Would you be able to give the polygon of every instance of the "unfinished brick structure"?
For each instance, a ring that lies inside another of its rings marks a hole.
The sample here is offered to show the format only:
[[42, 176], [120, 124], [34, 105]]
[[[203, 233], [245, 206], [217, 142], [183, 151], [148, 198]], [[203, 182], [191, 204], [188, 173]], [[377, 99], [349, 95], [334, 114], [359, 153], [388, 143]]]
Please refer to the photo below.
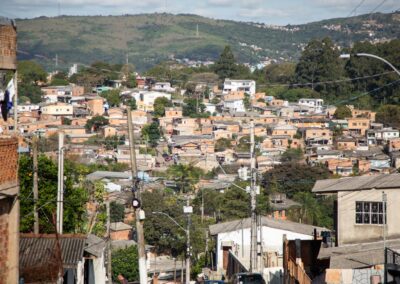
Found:
[[19, 192], [18, 181], [18, 153], [17, 155], [18, 142], [17, 138], [5, 137], [0, 137], [0, 284], [13, 283], [18, 283], [18, 273], [19, 237], [19, 205], [18, 196]]

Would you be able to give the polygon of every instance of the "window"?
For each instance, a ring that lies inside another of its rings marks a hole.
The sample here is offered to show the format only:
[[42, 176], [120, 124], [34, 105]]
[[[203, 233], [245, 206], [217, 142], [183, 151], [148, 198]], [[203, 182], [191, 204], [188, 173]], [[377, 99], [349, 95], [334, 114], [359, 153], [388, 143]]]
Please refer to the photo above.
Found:
[[[368, 202], [362, 201], [364, 202], [358, 201], [360, 202], [356, 202], [356, 224], [384, 224], [383, 215], [384, 217], [383, 210], [383, 202]], [[385, 213], [386, 211], [386, 203], [385, 205]]]

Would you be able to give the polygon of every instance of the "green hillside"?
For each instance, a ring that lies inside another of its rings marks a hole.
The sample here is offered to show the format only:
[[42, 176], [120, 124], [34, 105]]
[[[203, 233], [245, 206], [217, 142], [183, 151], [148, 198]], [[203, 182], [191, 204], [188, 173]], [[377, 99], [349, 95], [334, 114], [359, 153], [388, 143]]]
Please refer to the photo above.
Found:
[[[400, 37], [400, 12], [395, 13], [367, 15], [343, 19], [333, 19], [296, 26], [274, 27], [262, 24], [211, 19], [194, 15], [182, 14], [178, 15], [166, 14], [148, 14], [117, 16], [64, 16], [53, 18], [43, 17], [17, 21], [18, 29], [18, 39], [19, 59], [30, 59], [35, 58], [47, 66], [54, 64], [51, 59], [58, 53], [60, 66], [68, 66], [74, 62], [90, 64], [94, 61], [104, 61], [116, 63], [125, 62], [126, 54], [138, 70], [143, 70], [171, 57], [204, 60], [216, 58], [221, 51], [224, 45], [231, 45], [239, 61], [244, 62], [256, 63], [266, 57], [279, 60], [293, 60], [298, 58], [302, 48], [310, 39], [329, 36], [339, 45], [346, 46], [355, 41], [381, 41]], [[197, 25], [199, 30], [198, 36], [196, 36]]]

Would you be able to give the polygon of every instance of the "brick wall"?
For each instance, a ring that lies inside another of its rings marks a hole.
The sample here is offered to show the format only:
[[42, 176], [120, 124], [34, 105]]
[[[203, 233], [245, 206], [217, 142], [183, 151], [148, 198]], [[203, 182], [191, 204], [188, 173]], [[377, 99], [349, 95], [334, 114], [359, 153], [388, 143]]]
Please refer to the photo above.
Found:
[[16, 31], [14, 27], [10, 25], [0, 25], [0, 69], [16, 69], [16, 48], [17, 38]]
[[0, 200], [0, 283], [6, 283], [4, 279], [7, 279], [8, 269], [8, 265], [7, 261], [8, 257], [8, 246], [9, 236], [8, 223], [9, 216], [8, 218], [9, 208], [9, 203], [7, 199], [2, 199], [4, 200]]
[[17, 147], [18, 149], [18, 140], [13, 138], [0, 138], [0, 185], [6, 183], [10, 182], [14, 182], [17, 180], [18, 158]]
[[17, 149], [18, 147], [18, 138], [1, 137], [0, 135], [0, 218], [0, 284], [13, 283], [17, 283], [18, 277], [19, 227], [19, 202], [17, 198], [19, 192], [17, 183], [18, 159]]

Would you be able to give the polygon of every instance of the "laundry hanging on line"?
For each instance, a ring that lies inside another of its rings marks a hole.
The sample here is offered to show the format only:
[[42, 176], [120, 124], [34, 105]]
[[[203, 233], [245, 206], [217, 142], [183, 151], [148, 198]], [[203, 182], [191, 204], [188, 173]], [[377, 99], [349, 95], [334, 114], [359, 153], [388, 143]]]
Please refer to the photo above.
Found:
[[13, 100], [15, 93], [15, 85], [14, 78], [12, 78], [7, 85], [6, 89], [4, 91], [0, 89], [0, 108], [2, 117], [6, 122], [7, 120], [8, 114], [11, 109], [13, 106]]

